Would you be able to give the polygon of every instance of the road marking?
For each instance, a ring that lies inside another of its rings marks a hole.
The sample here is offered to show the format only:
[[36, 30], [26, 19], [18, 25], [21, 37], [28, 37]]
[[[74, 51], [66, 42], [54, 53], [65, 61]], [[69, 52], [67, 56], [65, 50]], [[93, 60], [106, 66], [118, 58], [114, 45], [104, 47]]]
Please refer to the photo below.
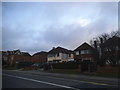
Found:
[[33, 79], [21, 77], [12, 75], [7, 74], [3, 74], [3, 75], [11, 77], [13, 77], [26, 80], [37, 82], [47, 84], [60, 87], [65, 88], [76, 90], [82, 90], [80, 89], [68, 86], [57, 84], [49, 82], [41, 81]]
[[87, 81], [87, 83], [95, 84], [100, 85], [110, 85], [108, 84], [102, 83], [90, 82]]
[[70, 79], [60, 78], [55, 77], [51, 76], [47, 78], [52, 78], [59, 79], [68, 80], [78, 82], [86, 83], [99, 85], [106, 85], [117, 86], [115, 85], [104, 83], [100, 83], [88, 81], [82, 81]]
[[54, 78], [59, 79], [68, 80], [80, 82], [85, 83], [95, 84], [100, 85], [110, 85], [105, 83], [100, 83], [88, 81], [82, 81], [69, 79], [61, 78], [51, 77], [47, 77], [50, 78]]
[[[101, 85], [109, 85], [113, 86], [117, 86], [119, 85], [105, 83], [96, 82], [88, 81], [83, 81], [75, 80], [71, 79], [61, 78], [51, 76], [47, 78], [53, 78], [66, 80], [76, 81], [79, 82], [92, 84]], [[23, 71], [16, 71], [19, 72], [25, 72]], [[30, 71], [29, 73], [31, 73]], [[34, 74], [33, 72], [32, 74]]]

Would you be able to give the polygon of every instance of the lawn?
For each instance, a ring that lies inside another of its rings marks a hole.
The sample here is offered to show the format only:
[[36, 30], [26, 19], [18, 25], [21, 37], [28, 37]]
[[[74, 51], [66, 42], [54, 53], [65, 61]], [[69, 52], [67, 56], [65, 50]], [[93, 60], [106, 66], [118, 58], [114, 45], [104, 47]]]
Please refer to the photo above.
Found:
[[116, 78], [120, 78], [120, 73], [117, 72], [119, 72], [119, 68], [117, 67], [98, 67], [98, 70], [95, 72], [80, 72], [80, 70], [78, 69], [54, 69], [46, 72], [55, 73], [71, 74], [84, 75], [96, 76], [103, 77]]
[[9, 70], [15, 70], [18, 69], [14, 66], [15, 67], [11, 66], [5, 66], [3, 67], [2, 68], [2, 69]]

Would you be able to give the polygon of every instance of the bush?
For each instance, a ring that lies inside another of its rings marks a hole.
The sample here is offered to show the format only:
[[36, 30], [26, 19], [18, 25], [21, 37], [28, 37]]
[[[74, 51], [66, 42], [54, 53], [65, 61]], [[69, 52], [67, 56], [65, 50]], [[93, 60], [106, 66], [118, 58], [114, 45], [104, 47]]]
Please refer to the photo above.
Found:
[[18, 69], [19, 68], [23, 68], [31, 66], [33, 64], [30, 62], [20, 62], [16, 65]]
[[53, 68], [58, 69], [77, 69], [80, 63], [78, 62], [64, 62], [60, 63], [56, 63], [52, 64]]

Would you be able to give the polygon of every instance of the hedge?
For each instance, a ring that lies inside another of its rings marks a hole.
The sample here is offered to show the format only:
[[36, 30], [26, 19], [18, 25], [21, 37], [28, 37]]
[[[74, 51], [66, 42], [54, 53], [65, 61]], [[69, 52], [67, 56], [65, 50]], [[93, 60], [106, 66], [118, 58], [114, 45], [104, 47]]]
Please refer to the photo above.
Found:
[[77, 69], [79, 67], [80, 63], [81, 62], [63, 62], [61, 63], [56, 63], [52, 64], [53, 68], [58, 69]]
[[16, 65], [18, 69], [19, 68], [23, 68], [31, 66], [33, 64], [30, 62], [20, 62]]

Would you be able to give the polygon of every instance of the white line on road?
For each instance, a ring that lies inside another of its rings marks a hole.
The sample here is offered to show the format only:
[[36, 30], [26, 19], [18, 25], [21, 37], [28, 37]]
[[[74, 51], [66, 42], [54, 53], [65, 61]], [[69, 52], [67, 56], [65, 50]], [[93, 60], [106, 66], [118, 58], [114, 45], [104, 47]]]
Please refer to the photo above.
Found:
[[31, 81], [42, 83], [51, 85], [60, 87], [65, 88], [67, 88], [76, 90], [80, 90], [82, 89], [78, 89], [73, 87], [62, 85], [49, 82], [41, 81], [33, 79], [21, 77], [12, 75], [6, 74], [2, 74], [6, 76], [18, 78]]

